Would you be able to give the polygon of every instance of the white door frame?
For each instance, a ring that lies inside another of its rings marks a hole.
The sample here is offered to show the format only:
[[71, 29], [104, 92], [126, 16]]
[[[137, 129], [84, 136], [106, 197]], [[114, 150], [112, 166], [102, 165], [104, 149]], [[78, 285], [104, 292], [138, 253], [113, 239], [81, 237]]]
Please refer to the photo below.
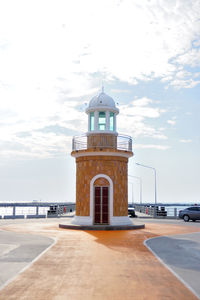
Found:
[[111, 221], [113, 217], [113, 183], [111, 179], [108, 175], [104, 174], [96, 174], [98, 175], [94, 176], [90, 182], [90, 217], [93, 223], [94, 223], [94, 182], [99, 178], [105, 178], [109, 183], [109, 219], [109, 224], [111, 224]]

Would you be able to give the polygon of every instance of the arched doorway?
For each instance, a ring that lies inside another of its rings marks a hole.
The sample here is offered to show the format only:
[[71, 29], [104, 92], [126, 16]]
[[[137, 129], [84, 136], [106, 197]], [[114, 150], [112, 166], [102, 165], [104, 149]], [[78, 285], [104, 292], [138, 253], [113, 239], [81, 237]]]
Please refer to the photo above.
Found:
[[105, 224], [109, 224], [109, 183], [107, 179], [102, 177], [99, 178], [94, 181], [94, 224], [102, 225]]

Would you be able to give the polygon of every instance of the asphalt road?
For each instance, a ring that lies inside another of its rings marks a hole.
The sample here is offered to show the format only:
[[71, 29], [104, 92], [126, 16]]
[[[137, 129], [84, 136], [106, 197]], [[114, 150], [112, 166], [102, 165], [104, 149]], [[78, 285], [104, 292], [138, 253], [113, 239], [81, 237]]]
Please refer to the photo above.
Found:
[[51, 245], [54, 241], [53, 239], [46, 237], [29, 234], [21, 234], [13, 232], [6, 231], [0, 230], [0, 271], [1, 269], [0, 276], [0, 289], [4, 287], [11, 280], [21, 271], [25, 268], [40, 254]]
[[200, 299], [200, 233], [181, 234], [181, 235], [166, 236], [149, 239], [145, 243], [162, 261], [169, 268], [174, 272], [177, 277], [183, 281], [189, 288], [193, 290], [197, 297]]

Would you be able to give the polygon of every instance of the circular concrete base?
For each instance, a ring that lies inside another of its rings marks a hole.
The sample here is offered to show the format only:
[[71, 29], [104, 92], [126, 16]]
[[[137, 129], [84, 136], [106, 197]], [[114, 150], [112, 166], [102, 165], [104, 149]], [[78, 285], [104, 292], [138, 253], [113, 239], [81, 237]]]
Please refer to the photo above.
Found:
[[59, 224], [59, 228], [67, 229], [82, 230], [130, 230], [143, 229], [145, 228], [145, 224], [135, 225], [83, 225], [65, 224]]

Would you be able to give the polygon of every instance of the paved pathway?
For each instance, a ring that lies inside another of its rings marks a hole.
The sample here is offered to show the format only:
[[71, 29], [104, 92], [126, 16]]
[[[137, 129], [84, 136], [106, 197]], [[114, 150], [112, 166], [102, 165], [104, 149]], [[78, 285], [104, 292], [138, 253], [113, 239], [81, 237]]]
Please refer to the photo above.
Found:
[[38, 236], [34, 235], [11, 232], [0, 230], [0, 271], [1, 269], [0, 276], [0, 290], [4, 286], [6, 282], [10, 280], [22, 270], [26, 267], [42, 252], [54, 242], [51, 238]]
[[200, 298], [200, 232], [194, 233], [163, 237], [159, 237], [151, 239], [146, 241], [146, 245], [176, 274], [190, 287], [191, 287], [198, 297]]
[[200, 232], [200, 228], [192, 226], [170, 224], [154, 223], [146, 223], [146, 228], [142, 230], [128, 231], [116, 231], [112, 232], [104, 231], [97, 231], [89, 232], [58, 229], [59, 220], [50, 222], [28, 222], [24, 224], [7, 225], [4, 230], [26, 234], [40, 235], [44, 237], [52, 237], [57, 239], [57, 243], [46, 252], [25, 271], [17, 276], [15, 280], [5, 287], [0, 293], [0, 300], [69, 300], [77, 300], [81, 299], [92, 300], [100, 299], [107, 300], [129, 299], [142, 300], [157, 300], [170, 299], [179, 300], [198, 299], [195, 295], [162, 264], [159, 261], [148, 249], [144, 244], [144, 240], [158, 236], [178, 234], [183, 234], [195, 232]]

